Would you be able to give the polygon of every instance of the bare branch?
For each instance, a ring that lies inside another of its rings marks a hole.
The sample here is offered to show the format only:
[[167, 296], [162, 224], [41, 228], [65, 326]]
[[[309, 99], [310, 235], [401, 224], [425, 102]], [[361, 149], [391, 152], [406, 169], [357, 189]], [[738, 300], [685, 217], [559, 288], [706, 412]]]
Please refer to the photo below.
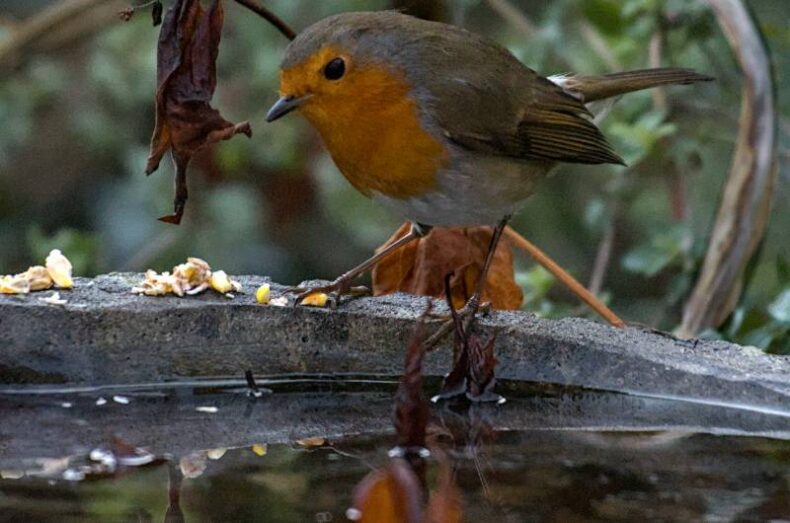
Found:
[[610, 264], [612, 252], [614, 247], [614, 242], [616, 235], [618, 218], [617, 213], [617, 201], [614, 202], [612, 215], [607, 225], [603, 236], [600, 241], [593, 267], [592, 273], [588, 287], [589, 291], [594, 295], [599, 294], [603, 287], [604, 280]]
[[744, 76], [739, 132], [735, 152], [703, 266], [695, 287], [686, 305], [679, 335], [690, 337], [707, 328], [719, 326], [732, 312], [741, 294], [746, 266], [757, 250], [766, 230], [777, 179], [777, 121], [772, 68], [758, 28], [741, 0], [707, 0], [714, 12], [735, 54]]
[[619, 71], [623, 70], [623, 66], [618, 59], [605, 40], [602, 34], [590, 23], [586, 21], [582, 21], [579, 25], [581, 35], [590, 47], [606, 64], [612, 71]]
[[[658, 68], [662, 66], [662, 61], [664, 41], [663, 29], [658, 29], [651, 37], [649, 45], [649, 67], [654, 68]], [[651, 94], [655, 108], [661, 111], [666, 111], [668, 104], [665, 90], [661, 87], [657, 87], [651, 90]]]
[[528, 37], [536, 35], [539, 31], [533, 22], [523, 13], [511, 3], [507, 0], [487, 0], [489, 6], [521, 33]]
[[[16, 25], [10, 38], [0, 44], [0, 70], [13, 68], [23, 61], [27, 52], [41, 43], [41, 40], [46, 38], [52, 40], [53, 33], [62, 31], [64, 25], [71, 25], [83, 18], [93, 9], [104, 4], [118, 3], [117, 0], [65, 0], [54, 4]], [[83, 27], [84, 23], [77, 26]]]
[[234, 0], [239, 4], [254, 12], [269, 22], [283, 34], [288, 40], [293, 40], [296, 36], [296, 32], [281, 19], [267, 8], [257, 3], [257, 0]]

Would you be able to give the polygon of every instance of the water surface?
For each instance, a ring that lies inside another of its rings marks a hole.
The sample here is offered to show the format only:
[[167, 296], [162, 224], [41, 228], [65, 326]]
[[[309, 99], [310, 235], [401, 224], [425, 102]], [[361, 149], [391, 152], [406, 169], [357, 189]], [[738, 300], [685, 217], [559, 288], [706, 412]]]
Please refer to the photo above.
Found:
[[[390, 418], [394, 380], [378, 377], [337, 380], [291, 377], [269, 383], [276, 392], [251, 399], [237, 381], [218, 381], [182, 386], [154, 386], [117, 389], [39, 390], [37, 394], [0, 394], [0, 521], [271, 521], [276, 522], [345, 521], [355, 488], [373, 470], [390, 468], [393, 439]], [[510, 400], [504, 405], [434, 404], [428, 433], [435, 452], [422, 463], [426, 492], [439, 496], [442, 473], [448, 473], [461, 500], [464, 521], [761, 521], [790, 518], [790, 427], [786, 418], [741, 410], [559, 387], [506, 383], [499, 388]], [[117, 448], [118, 460], [105, 467], [113, 438], [152, 452], [135, 456]]]

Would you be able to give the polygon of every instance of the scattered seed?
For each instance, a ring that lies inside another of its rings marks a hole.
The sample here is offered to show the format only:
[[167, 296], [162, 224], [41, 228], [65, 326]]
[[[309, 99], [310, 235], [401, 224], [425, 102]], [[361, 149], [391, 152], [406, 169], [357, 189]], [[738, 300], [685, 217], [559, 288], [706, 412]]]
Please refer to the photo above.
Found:
[[327, 444], [326, 438], [322, 437], [308, 437], [310, 438], [305, 438], [297, 440], [296, 441], [297, 444], [303, 447], [310, 448], [323, 446]]
[[264, 284], [259, 287], [256, 292], [256, 301], [260, 304], [268, 304], [271, 298], [270, 295], [270, 284]]
[[207, 451], [207, 457], [212, 460], [218, 460], [222, 458], [226, 452], [227, 449], [223, 448], [219, 448], [215, 449], [212, 449]]
[[324, 293], [314, 293], [309, 295], [302, 299], [301, 304], [305, 306], [320, 307], [325, 307], [327, 303], [328, 299], [328, 295]]
[[284, 307], [288, 306], [288, 299], [285, 295], [280, 297], [271, 299], [269, 303], [273, 306]]
[[54, 292], [51, 296], [43, 298], [39, 298], [40, 301], [50, 304], [55, 305], [63, 305], [67, 304], [67, 299], [61, 299], [59, 292]]

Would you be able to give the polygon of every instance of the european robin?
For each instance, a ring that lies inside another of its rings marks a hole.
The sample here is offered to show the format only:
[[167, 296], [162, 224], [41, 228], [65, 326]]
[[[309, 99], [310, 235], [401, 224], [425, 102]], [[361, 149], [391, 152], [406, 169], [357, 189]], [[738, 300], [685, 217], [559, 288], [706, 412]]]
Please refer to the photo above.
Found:
[[274, 121], [297, 108], [317, 130], [340, 171], [358, 191], [412, 221], [411, 232], [328, 285], [303, 292], [349, 292], [353, 280], [395, 249], [425, 234], [432, 226], [495, 226], [488, 257], [471, 301], [475, 310], [491, 258], [508, 219], [536, 189], [536, 185], [562, 163], [624, 164], [596, 126], [587, 104], [633, 91], [669, 84], [685, 84], [711, 79], [687, 69], [662, 68], [592, 76], [564, 75], [545, 78], [518, 61], [509, 51], [494, 42], [459, 27], [426, 21], [392, 11], [343, 13], [319, 21], [302, 32], [289, 44], [281, 65], [280, 98], [269, 111], [266, 121]]

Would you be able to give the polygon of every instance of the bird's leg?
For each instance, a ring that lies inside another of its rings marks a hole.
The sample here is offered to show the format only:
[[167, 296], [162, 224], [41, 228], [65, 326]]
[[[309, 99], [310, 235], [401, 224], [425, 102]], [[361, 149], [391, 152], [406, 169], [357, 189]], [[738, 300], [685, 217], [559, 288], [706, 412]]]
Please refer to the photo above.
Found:
[[[477, 280], [474, 292], [464, 307], [464, 313], [469, 313], [472, 319], [477, 312], [480, 306], [480, 302], [487, 278], [487, 274], [489, 271], [497, 248], [504, 231], [511, 217], [506, 216], [495, 226], [484, 264], [483, 268]], [[465, 326], [468, 330], [471, 320], [467, 318], [467, 323]]]
[[[482, 294], [484, 290], [488, 272], [492, 263], [497, 248], [504, 231], [511, 217], [507, 215], [494, 227], [492, 236], [482, 270], [477, 280], [474, 293], [467, 301], [462, 309], [458, 313], [464, 320], [464, 329], [467, 333], [480, 307], [480, 302]], [[454, 322], [451, 320], [446, 322], [432, 335], [426, 341], [426, 346], [429, 350], [454, 328]]]
[[432, 227], [426, 225], [413, 223], [409, 232], [405, 235], [389, 244], [364, 262], [344, 273], [327, 285], [311, 287], [297, 287], [290, 289], [298, 293], [296, 299], [297, 305], [307, 296], [314, 293], [322, 293], [333, 294], [336, 298], [346, 294], [357, 296], [369, 293], [368, 289], [364, 286], [352, 287], [353, 280], [370, 270], [381, 260], [401, 247], [428, 234]]

